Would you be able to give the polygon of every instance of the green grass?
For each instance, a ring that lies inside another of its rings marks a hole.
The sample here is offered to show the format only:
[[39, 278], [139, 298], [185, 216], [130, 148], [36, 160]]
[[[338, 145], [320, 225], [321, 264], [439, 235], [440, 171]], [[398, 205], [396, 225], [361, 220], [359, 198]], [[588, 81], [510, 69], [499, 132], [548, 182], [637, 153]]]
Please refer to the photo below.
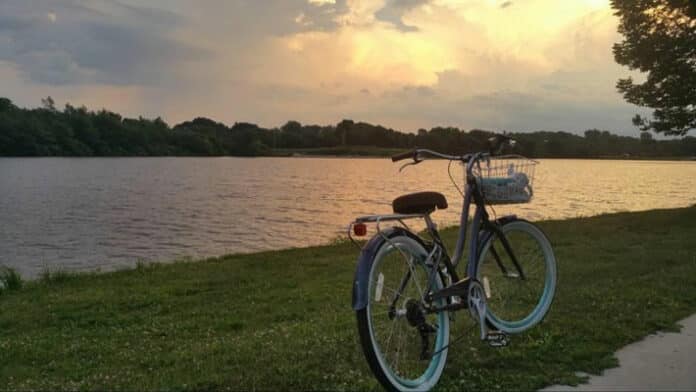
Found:
[[[223, 257], [194, 263], [139, 265], [136, 269], [104, 274], [51, 277], [26, 283], [22, 289], [5, 292], [0, 298], [0, 390], [251, 390], [299, 390], [374, 389], [378, 387], [365, 363], [358, 341], [350, 293], [357, 250], [348, 242], [327, 246]], [[557, 383], [578, 383], [577, 371], [596, 373], [615, 364], [614, 351], [657, 330], [675, 329], [675, 322], [696, 311], [696, 207], [681, 209], [619, 214], [541, 223], [555, 247], [560, 274], [556, 299], [547, 319], [529, 333], [513, 337], [509, 348], [493, 349], [477, 341], [468, 314], [458, 312], [453, 337], [465, 333], [466, 338], [452, 348], [440, 390], [529, 390]], [[451, 245], [456, 232], [450, 229], [444, 235]]]
[[48, 269], [44, 269], [39, 276], [39, 281], [46, 285], [50, 285], [63, 283], [71, 279], [75, 279], [82, 278], [83, 275], [78, 273], [61, 270], [56, 270], [52, 271]]

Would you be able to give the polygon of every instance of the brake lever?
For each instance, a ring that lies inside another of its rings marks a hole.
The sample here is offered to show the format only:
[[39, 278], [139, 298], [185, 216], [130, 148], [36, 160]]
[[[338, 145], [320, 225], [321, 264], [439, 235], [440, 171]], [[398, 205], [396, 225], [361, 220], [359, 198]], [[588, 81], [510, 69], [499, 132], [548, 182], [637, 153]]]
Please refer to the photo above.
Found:
[[405, 164], [400, 167], [399, 172], [402, 172], [407, 166], [416, 165], [422, 162], [424, 160], [413, 160], [415, 161], [411, 162]]

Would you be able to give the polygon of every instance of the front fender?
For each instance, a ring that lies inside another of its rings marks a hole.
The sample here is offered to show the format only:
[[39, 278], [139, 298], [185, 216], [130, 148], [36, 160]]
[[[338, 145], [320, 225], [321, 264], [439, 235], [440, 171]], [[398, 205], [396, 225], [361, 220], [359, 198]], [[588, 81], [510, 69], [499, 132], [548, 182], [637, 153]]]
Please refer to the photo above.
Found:
[[352, 308], [357, 311], [363, 309], [367, 306], [368, 300], [369, 274], [376, 255], [381, 246], [386, 242], [385, 238], [392, 238], [401, 235], [407, 236], [419, 242], [425, 248], [427, 248], [422, 239], [409, 231], [401, 227], [392, 227], [379, 233], [375, 234], [370, 240], [362, 249], [358, 258], [352, 291]]

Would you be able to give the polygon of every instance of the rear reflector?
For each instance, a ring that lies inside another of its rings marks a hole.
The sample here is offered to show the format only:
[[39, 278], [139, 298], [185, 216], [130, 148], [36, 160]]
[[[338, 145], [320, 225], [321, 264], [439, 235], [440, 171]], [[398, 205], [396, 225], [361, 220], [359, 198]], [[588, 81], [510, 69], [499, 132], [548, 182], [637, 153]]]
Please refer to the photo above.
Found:
[[367, 233], [367, 226], [363, 223], [357, 223], [353, 225], [353, 231], [356, 236], [365, 236]]

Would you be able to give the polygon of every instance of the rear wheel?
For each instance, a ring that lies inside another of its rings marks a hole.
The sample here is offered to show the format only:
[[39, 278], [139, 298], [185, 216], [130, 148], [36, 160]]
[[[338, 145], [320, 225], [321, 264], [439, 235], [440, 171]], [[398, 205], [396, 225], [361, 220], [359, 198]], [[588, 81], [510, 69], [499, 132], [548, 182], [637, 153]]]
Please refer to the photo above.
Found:
[[[398, 235], [383, 244], [375, 254], [369, 276], [368, 291], [368, 302], [366, 308], [357, 311], [357, 320], [361, 343], [371, 369], [381, 384], [389, 390], [416, 391], [431, 389], [440, 378], [446, 361], [449, 338], [449, 318], [447, 312], [427, 313], [423, 299], [427, 289], [431, 268], [425, 265], [427, 253], [424, 247], [416, 240], [404, 235]], [[442, 288], [443, 284], [440, 275], [435, 272], [433, 289]], [[445, 305], [443, 299], [436, 305]]]
[[557, 277], [555, 257], [550, 242], [542, 231], [532, 223], [522, 220], [516, 220], [503, 225], [501, 229], [510, 246], [518, 264], [518, 269], [503, 242], [497, 235], [493, 235], [482, 247], [482, 251], [477, 264], [476, 277], [483, 284], [487, 299], [487, 319], [496, 328], [507, 333], [520, 333], [534, 326], [544, 318], [550, 307], [555, 293]]

